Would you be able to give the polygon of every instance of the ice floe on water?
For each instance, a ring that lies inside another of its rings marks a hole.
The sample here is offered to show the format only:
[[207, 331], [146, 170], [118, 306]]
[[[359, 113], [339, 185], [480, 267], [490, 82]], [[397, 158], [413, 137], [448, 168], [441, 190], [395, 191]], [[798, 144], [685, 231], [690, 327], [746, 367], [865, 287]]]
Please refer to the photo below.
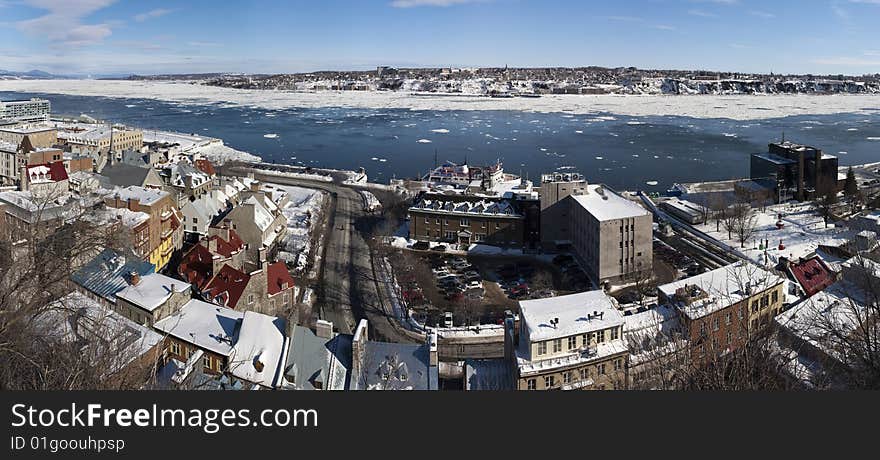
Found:
[[595, 159], [598, 160], [604, 160], [604, 157], [600, 156], [596, 156]]
[[269, 133], [263, 135], [264, 138], [273, 139], [275, 139], [279, 137], [278, 134], [273, 133]]
[[431, 132], [436, 133], [445, 134], [451, 132], [447, 129], [443, 128], [438, 128], [440, 129], [432, 129]]
[[865, 139], [872, 141], [880, 141], [880, 137], [868, 137]]
[[432, 141], [427, 139], [420, 139], [416, 142], [424, 144], [432, 143]]
[[[548, 113], [559, 112], [596, 115], [590, 121], [614, 121], [609, 113], [632, 117], [651, 116], [681, 116], [699, 118], [750, 120], [802, 115], [814, 115], [844, 113], [873, 113], [869, 108], [877, 106], [880, 95], [743, 95], [729, 96], [709, 95], [687, 96], [652, 95], [545, 95], [540, 98], [482, 98], [452, 95], [427, 98], [414, 96], [406, 92], [358, 92], [354, 91], [336, 92], [282, 92], [223, 88], [177, 81], [79, 80], [2, 80], [0, 84], [0, 91], [11, 91], [119, 98], [143, 98], [177, 103], [250, 107], [275, 111], [299, 108], [340, 107], [347, 109], [374, 109], [379, 110], [399, 108], [417, 110], [507, 110]], [[271, 118], [275, 113], [266, 113]]]
[[656, 186], [660, 183], [658, 181], [654, 180], [649, 180], [651, 181], [646, 181], [646, 185], [652, 186]]
[[847, 131], [852, 132], [860, 131], [856, 128], [850, 128], [848, 129], [847, 130]]
[[126, 104], [125, 107], [129, 108], [133, 108], [138, 106], [135, 104]]

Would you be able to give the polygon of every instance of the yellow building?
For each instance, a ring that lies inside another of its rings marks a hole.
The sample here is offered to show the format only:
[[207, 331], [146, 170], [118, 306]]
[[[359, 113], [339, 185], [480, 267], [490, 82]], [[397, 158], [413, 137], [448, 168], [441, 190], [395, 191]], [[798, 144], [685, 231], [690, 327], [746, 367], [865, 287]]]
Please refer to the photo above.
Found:
[[589, 291], [575, 294], [520, 302], [521, 319], [518, 334], [509, 321], [505, 346], [508, 358], [513, 361], [516, 389], [525, 390], [625, 389], [627, 380], [628, 348], [623, 336], [623, 317], [616, 307], [616, 302], [602, 291]]

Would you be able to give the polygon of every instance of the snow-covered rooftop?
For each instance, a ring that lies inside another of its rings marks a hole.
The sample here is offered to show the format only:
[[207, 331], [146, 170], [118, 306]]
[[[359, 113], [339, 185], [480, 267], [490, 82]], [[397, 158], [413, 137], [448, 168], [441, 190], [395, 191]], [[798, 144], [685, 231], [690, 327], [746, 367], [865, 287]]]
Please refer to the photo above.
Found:
[[752, 263], [741, 261], [699, 275], [663, 285], [658, 288], [668, 299], [674, 299], [678, 289], [690, 286], [698, 286], [706, 296], [696, 298], [689, 304], [675, 300], [676, 304], [683, 313], [692, 319], [696, 319], [733, 305], [755, 294], [762, 292], [784, 282], [783, 278]]
[[487, 215], [505, 217], [522, 217], [509, 202], [503, 201], [489, 201], [485, 200], [467, 201], [447, 201], [439, 199], [424, 199], [414, 205], [410, 208], [412, 210], [437, 212], [446, 214], [467, 215]]
[[267, 387], [274, 387], [280, 383], [286, 355], [287, 339], [283, 331], [285, 327], [282, 319], [251, 311], [245, 311], [237, 339], [233, 347], [230, 367], [232, 374], [237, 377]]
[[138, 200], [140, 204], [149, 206], [169, 195], [169, 193], [158, 189], [147, 188], [138, 186], [129, 186], [125, 187], [115, 188], [107, 194], [107, 197], [112, 198], [117, 197], [121, 200]]
[[601, 290], [596, 290], [562, 296], [531, 300], [520, 301], [521, 320], [529, 335], [530, 341], [541, 341], [569, 336], [623, 325], [623, 317], [616, 307], [616, 301]]
[[191, 284], [178, 280], [174, 279], [158, 273], [154, 273], [141, 277], [137, 285], [130, 285], [124, 289], [116, 293], [116, 297], [123, 299], [150, 312], [164, 304], [172, 295], [172, 290], [177, 293], [183, 293], [187, 291], [191, 288]]
[[574, 200], [596, 218], [600, 221], [639, 217], [650, 214], [647, 210], [638, 204], [619, 195], [609, 190], [601, 185], [593, 184], [587, 186], [588, 194], [572, 196]]
[[154, 324], [155, 329], [209, 351], [225, 356], [230, 356], [233, 348], [244, 313], [196, 299], [192, 299], [183, 306], [180, 311]]

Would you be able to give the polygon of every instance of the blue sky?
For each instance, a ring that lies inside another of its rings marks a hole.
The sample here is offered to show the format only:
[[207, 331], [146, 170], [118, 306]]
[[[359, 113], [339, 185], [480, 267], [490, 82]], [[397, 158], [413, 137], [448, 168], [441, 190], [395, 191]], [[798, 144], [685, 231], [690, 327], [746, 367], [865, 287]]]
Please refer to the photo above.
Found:
[[880, 72], [880, 0], [624, 0], [610, 1], [564, 0], [348, 0], [292, 1], [234, 0], [148, 1], [112, 0], [0, 0], [0, 68], [11, 70], [41, 69], [66, 74], [217, 72], [293, 72], [329, 69], [368, 69], [380, 65], [427, 67], [446, 66], [635, 66], [643, 68], [709, 69], [750, 72], [859, 74]]

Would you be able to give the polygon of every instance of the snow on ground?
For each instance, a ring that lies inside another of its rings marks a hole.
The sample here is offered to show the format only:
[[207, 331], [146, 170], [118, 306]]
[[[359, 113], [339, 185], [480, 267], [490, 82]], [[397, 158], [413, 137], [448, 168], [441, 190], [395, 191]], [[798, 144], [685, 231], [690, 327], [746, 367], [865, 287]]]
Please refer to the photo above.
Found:
[[365, 205], [365, 209], [371, 212], [377, 210], [381, 208], [381, 203], [374, 194], [368, 191], [363, 190], [359, 192], [362, 196], [364, 200]]
[[317, 174], [303, 173], [282, 171], [268, 170], [264, 170], [260, 169], [260, 174], [271, 176], [289, 177], [294, 178], [311, 180], [325, 182], [332, 182], [333, 180], [331, 176]]
[[313, 231], [318, 224], [319, 219], [312, 218], [319, 214], [324, 198], [324, 193], [318, 190], [292, 186], [271, 184], [275, 187], [282, 189], [288, 193], [289, 201], [282, 210], [287, 220], [287, 230], [282, 243], [282, 249], [278, 255], [280, 259], [295, 265], [294, 272], [301, 273], [307, 265], [311, 244], [311, 236]]
[[257, 162], [262, 161], [260, 157], [252, 154], [234, 149], [225, 145], [221, 142], [216, 142], [211, 144], [194, 148], [191, 152], [196, 153], [216, 164], [223, 164], [230, 161], [234, 161]]
[[[804, 257], [815, 251], [819, 244], [847, 235], [850, 230], [834, 227], [833, 222], [826, 228], [822, 218], [817, 212], [815, 206], [809, 203], [785, 203], [768, 207], [764, 210], [755, 209], [757, 220], [756, 233], [746, 244], [746, 248], [741, 248], [734, 234], [730, 239], [722, 224], [718, 232], [715, 222], [694, 226], [698, 229], [742, 252], [754, 261], [763, 265], [775, 265], [781, 256], [792, 258]], [[769, 248], [766, 253], [758, 248], [760, 243], [769, 239]], [[776, 225], [780, 214], [782, 215], [783, 228], [778, 229]], [[784, 245], [784, 250], [779, 250], [780, 240]]]
[[358, 91], [336, 92], [301, 92], [266, 90], [245, 90], [214, 87], [185, 82], [67, 80], [0, 80], [0, 91], [16, 91], [125, 98], [146, 98], [188, 104], [221, 104], [229, 106], [245, 106], [274, 110], [296, 107], [307, 108], [327, 107], [368, 108], [401, 108], [417, 110], [514, 110], [538, 112], [567, 112], [573, 114], [599, 113], [604, 112], [632, 116], [671, 115], [701, 118], [726, 118], [740, 120], [764, 119], [807, 114], [869, 113], [868, 108], [876, 106], [880, 95], [695, 95], [691, 96], [645, 95], [546, 95], [539, 98], [500, 98], [453, 96], [418, 97], [405, 92], [362, 92]]

